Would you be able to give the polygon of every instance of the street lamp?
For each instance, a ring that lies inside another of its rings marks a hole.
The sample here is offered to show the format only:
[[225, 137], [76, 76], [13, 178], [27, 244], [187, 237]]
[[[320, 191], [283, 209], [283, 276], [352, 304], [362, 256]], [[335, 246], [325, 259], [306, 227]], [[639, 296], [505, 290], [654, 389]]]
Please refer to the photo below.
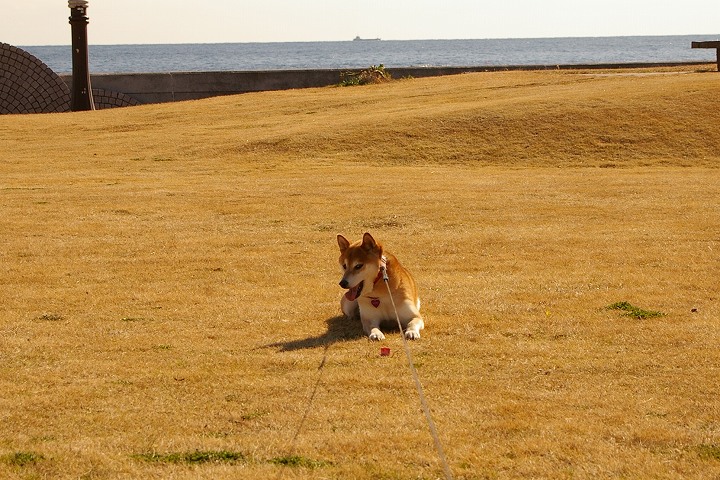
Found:
[[72, 40], [72, 77], [71, 110], [78, 111], [95, 110], [90, 81], [88, 54], [87, 27], [89, 20], [86, 13], [88, 1], [84, 0], [69, 0], [68, 5], [71, 10], [71, 15], [68, 20], [71, 26]]

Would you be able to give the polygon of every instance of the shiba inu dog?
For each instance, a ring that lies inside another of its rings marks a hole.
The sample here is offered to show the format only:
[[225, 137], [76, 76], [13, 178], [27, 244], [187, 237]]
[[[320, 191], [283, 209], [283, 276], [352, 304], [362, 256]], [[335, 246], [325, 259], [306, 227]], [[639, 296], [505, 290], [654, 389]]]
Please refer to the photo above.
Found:
[[341, 298], [340, 306], [343, 313], [350, 319], [359, 318], [365, 332], [371, 340], [383, 340], [385, 336], [380, 329], [381, 322], [397, 323], [394, 309], [383, 276], [383, 269], [387, 272], [388, 284], [406, 339], [420, 339], [420, 332], [424, 327], [424, 322], [419, 312], [420, 303], [415, 282], [411, 275], [392, 254], [382, 252], [383, 248], [369, 233], [365, 233], [360, 241], [351, 244], [344, 236], [338, 234], [337, 239], [340, 250], [339, 263], [344, 275], [338, 285], [348, 290]]

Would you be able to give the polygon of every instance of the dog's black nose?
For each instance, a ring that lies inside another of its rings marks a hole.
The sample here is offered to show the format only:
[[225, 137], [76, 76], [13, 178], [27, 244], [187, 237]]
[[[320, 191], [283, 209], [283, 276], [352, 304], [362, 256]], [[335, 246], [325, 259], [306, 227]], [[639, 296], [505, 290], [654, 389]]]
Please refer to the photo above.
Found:
[[339, 282], [339, 285], [343, 288], [348, 288], [348, 284], [347, 280], [343, 279]]

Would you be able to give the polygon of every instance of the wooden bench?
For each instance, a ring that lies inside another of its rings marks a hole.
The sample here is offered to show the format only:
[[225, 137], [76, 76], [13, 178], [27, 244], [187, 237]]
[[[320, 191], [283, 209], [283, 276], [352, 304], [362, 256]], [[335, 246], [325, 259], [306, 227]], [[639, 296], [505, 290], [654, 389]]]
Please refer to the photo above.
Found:
[[691, 44], [691, 48], [715, 48], [717, 52], [717, 60], [718, 70], [720, 73], [720, 41], [700, 41], [696, 42], [694, 40]]

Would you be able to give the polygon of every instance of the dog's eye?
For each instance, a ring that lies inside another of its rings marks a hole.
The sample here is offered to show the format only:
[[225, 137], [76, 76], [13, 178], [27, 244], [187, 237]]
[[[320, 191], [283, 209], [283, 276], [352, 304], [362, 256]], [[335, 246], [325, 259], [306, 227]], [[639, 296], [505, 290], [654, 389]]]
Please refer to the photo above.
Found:
[[343, 270], [346, 270], [347, 269], [347, 265], [345, 264], [343, 264], [342, 267]]
[[363, 264], [356, 264], [354, 268], [355, 270], [359, 270], [363, 268]]

